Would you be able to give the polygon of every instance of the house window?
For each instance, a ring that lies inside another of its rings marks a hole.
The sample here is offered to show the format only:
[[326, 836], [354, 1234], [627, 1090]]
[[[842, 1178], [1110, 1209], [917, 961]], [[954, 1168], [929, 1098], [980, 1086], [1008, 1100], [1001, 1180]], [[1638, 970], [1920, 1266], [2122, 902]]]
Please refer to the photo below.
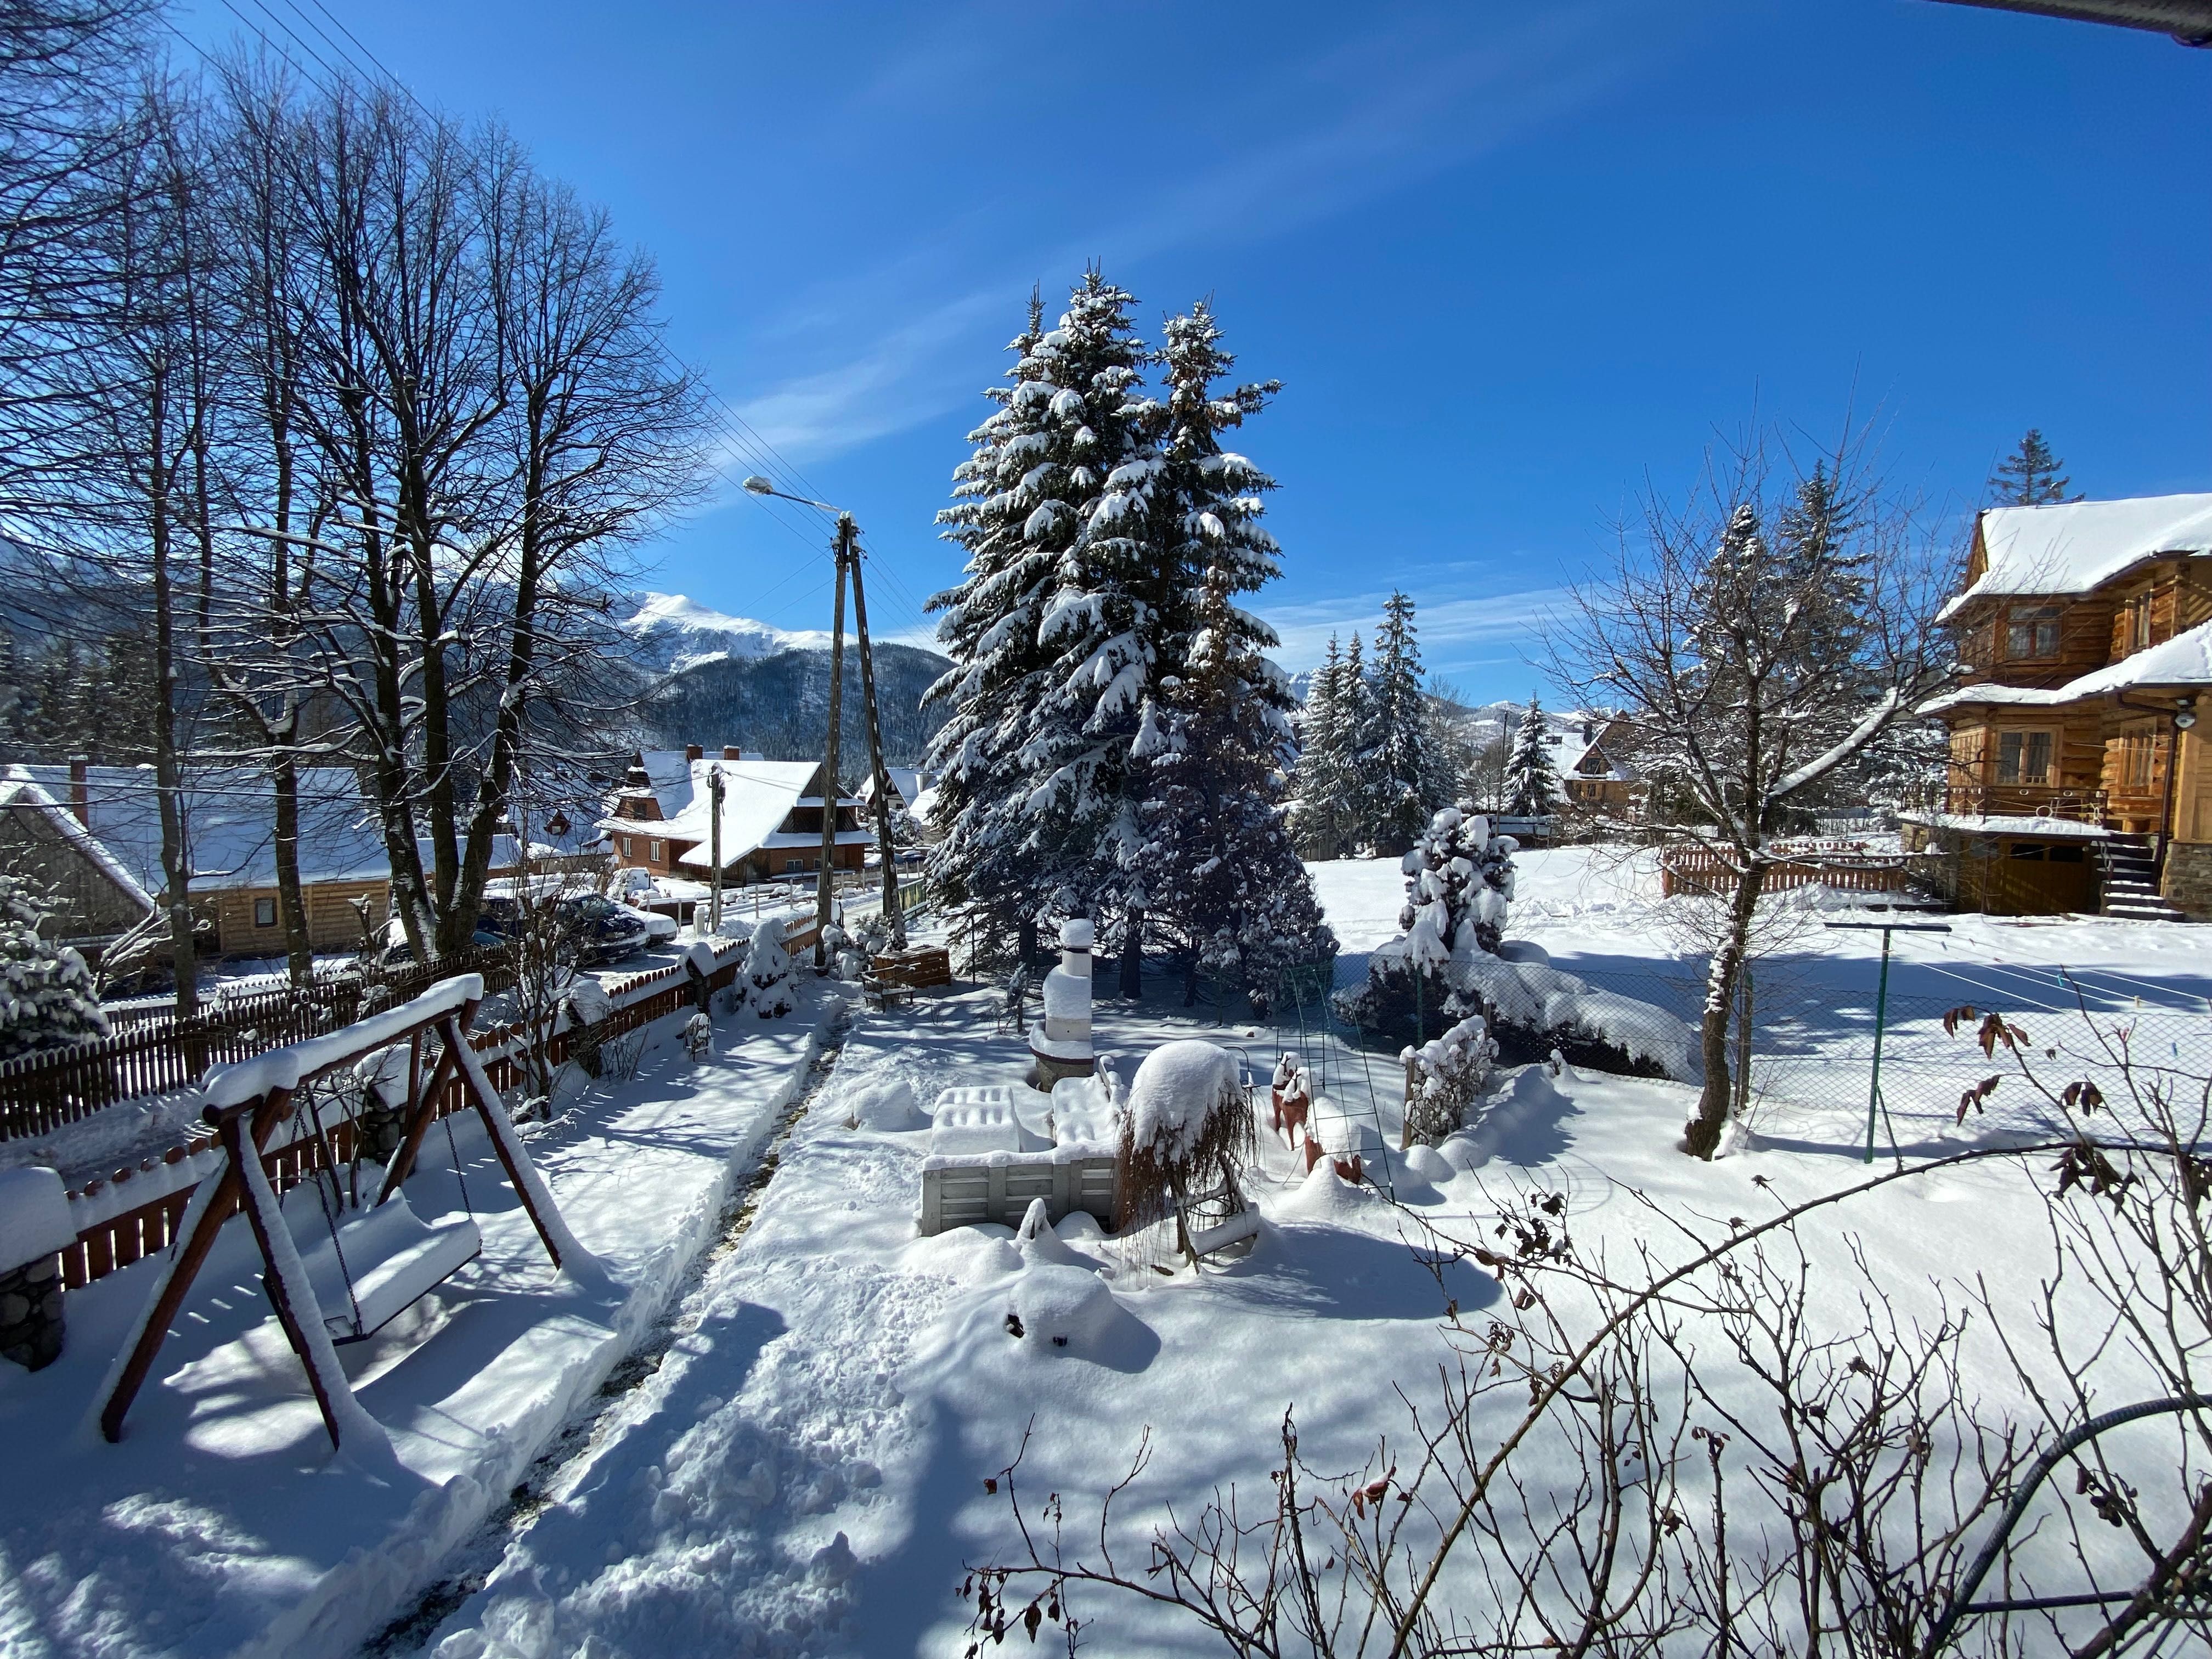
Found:
[[2056, 658], [2059, 653], [2059, 612], [2056, 606], [2015, 607], [2009, 615], [2007, 631], [2007, 656], [2013, 659], [2044, 659]]
[[2152, 605], [2150, 594], [2144, 593], [2130, 603], [2128, 630], [2130, 652], [2146, 649], [2151, 643]]
[[800, 857], [790, 857], [786, 860], [785, 869], [787, 873], [795, 873], [803, 872], [805, 867], [805, 860]]
[[2137, 732], [2126, 734], [2121, 739], [2120, 772], [2121, 787], [2130, 790], [2148, 790], [2153, 787], [2157, 738], [2153, 732]]
[[2051, 770], [2055, 734], [2048, 731], [2011, 731], [1999, 733], [1996, 781], [2001, 785], [2047, 786], [2052, 781]]
[[631, 839], [626, 836], [619, 838], [622, 854], [623, 857], [628, 858], [633, 856], [633, 851]]
[[276, 901], [272, 897], [257, 897], [253, 902], [253, 920], [255, 927], [273, 927], [276, 921]]
[[650, 842], [649, 861], [658, 863], [662, 860], [664, 854], [664, 842], [656, 839]]

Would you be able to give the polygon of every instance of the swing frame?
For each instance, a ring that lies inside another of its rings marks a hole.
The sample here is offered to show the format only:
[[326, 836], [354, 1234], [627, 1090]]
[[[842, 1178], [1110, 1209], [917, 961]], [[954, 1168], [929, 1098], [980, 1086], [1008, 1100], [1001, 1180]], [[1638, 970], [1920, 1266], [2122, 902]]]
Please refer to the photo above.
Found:
[[[376, 1036], [347, 1047], [342, 1031], [289, 1046], [289, 1051], [313, 1063], [284, 1083], [235, 1103], [206, 1107], [202, 1115], [225, 1156], [220, 1170], [206, 1178], [215, 1188], [189, 1234], [174, 1247], [130, 1349], [115, 1370], [100, 1413], [100, 1431], [111, 1443], [121, 1440], [124, 1423], [225, 1223], [244, 1209], [264, 1260], [264, 1284], [287, 1340], [306, 1371], [333, 1447], [341, 1440], [330, 1390], [349, 1387], [342, 1373], [325, 1378], [277, 1264], [272, 1230], [285, 1225], [280, 1211], [265, 1214], [253, 1191], [242, 1170], [246, 1158], [263, 1159], [265, 1146], [303, 1085], [403, 1040], [410, 1043], [406, 1131], [386, 1169], [376, 1205], [392, 1198], [411, 1171], [442, 1093], [458, 1071], [466, 1097], [483, 1121], [507, 1178], [529, 1215], [556, 1269], [564, 1267], [563, 1245], [580, 1256], [472, 1051], [462, 1057], [483, 994], [481, 976], [468, 975], [429, 988], [408, 1006], [422, 1010], [418, 1018], [396, 1028], [387, 1017], [376, 1018]], [[434, 1030], [443, 1045], [426, 1083], [420, 1063], [423, 1035]]]

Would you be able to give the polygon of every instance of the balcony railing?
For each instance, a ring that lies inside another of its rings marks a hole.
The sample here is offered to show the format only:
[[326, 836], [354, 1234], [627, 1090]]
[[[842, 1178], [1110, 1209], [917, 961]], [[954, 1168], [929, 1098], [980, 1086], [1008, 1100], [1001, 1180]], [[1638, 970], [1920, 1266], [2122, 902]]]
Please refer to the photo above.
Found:
[[1952, 785], [1946, 792], [1946, 811], [1956, 814], [1976, 816], [2046, 817], [2088, 824], [2105, 825], [2108, 823], [2108, 799], [2106, 790], [2052, 786], [2020, 785]]

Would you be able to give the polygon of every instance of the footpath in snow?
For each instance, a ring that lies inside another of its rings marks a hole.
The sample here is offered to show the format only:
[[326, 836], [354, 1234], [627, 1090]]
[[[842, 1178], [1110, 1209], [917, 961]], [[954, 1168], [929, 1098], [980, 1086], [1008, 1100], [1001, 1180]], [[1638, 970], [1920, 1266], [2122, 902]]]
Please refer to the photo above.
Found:
[[[0, 1652], [10, 1656], [268, 1655], [304, 1659], [350, 1653], [401, 1611], [508, 1494], [538, 1454], [659, 1317], [688, 1267], [713, 1239], [734, 1192], [803, 1078], [840, 994], [809, 988], [793, 1016], [764, 1024], [747, 1012], [717, 1020], [713, 1055], [695, 1066], [678, 1037], [684, 1015], [658, 1022], [632, 1081], [592, 1085], [555, 1121], [524, 1132], [569, 1228], [611, 1272], [611, 1295], [554, 1272], [472, 1113], [433, 1130], [407, 1195], [426, 1220], [472, 1208], [484, 1238], [481, 1257], [368, 1341], [341, 1351], [361, 1402], [391, 1433], [404, 1478], [372, 1478], [331, 1450], [301, 1369], [270, 1313], [257, 1253], [242, 1219], [225, 1228], [118, 1444], [106, 1444], [89, 1418], [99, 1384], [159, 1270], [150, 1260], [70, 1293], [65, 1354], [38, 1374], [0, 1364], [0, 1442], [9, 1449], [0, 1524]], [[287, 1218], [303, 1246], [320, 1238], [324, 1222], [312, 1187], [287, 1195]]]

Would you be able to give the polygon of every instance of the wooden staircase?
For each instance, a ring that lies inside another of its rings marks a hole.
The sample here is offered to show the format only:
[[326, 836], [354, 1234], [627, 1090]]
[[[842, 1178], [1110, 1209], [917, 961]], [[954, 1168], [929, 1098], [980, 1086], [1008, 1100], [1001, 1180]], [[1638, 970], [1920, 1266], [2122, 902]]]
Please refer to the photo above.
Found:
[[2186, 921], [2186, 915], [2158, 891], [2158, 866], [2151, 837], [2148, 834], [2113, 832], [2104, 843], [2105, 876], [2102, 886], [2101, 914], [2109, 917], [2136, 921]]

